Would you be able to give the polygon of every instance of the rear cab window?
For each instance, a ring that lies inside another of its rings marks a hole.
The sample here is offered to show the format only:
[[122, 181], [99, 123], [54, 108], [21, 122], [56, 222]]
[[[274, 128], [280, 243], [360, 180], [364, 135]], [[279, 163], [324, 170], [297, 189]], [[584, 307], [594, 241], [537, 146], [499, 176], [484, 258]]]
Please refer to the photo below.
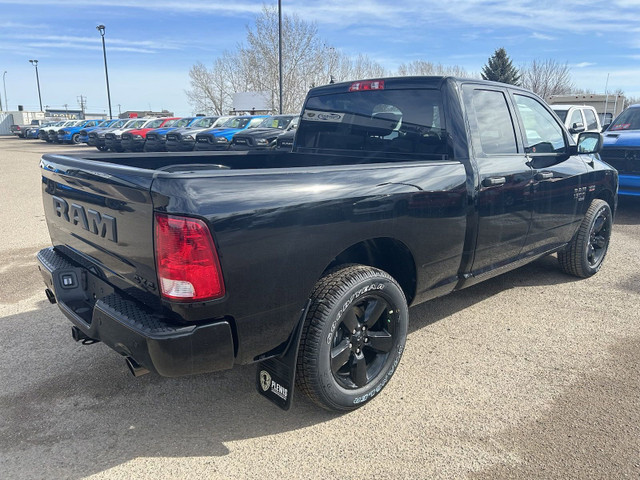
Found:
[[446, 133], [441, 91], [436, 89], [411, 89], [403, 88], [354, 91], [327, 94], [309, 97], [305, 105], [296, 137], [296, 144], [298, 151], [313, 153], [353, 154], [357, 152], [384, 153], [385, 158], [402, 160], [421, 159], [447, 159], [452, 157]]

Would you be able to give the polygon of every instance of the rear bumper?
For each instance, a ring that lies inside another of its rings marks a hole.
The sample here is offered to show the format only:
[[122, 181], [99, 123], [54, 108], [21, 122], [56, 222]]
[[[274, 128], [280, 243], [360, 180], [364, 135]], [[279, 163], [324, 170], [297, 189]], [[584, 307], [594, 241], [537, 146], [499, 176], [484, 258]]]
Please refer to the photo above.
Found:
[[92, 339], [99, 340], [123, 356], [132, 358], [140, 365], [163, 376], [174, 377], [230, 369], [234, 363], [234, 344], [230, 323], [224, 320], [195, 325], [178, 325], [169, 322], [161, 315], [148, 309], [142, 304], [118, 291], [95, 275], [76, 264], [50, 246], [40, 251], [37, 256], [39, 267], [46, 285], [55, 295], [58, 305], [67, 318], [86, 335]]

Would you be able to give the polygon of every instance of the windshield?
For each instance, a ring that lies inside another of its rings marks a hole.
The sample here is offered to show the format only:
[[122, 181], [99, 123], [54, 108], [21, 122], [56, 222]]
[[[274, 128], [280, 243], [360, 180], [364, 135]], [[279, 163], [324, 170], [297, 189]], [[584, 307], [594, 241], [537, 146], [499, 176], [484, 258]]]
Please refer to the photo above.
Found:
[[240, 129], [245, 127], [250, 120], [250, 118], [244, 117], [233, 117], [228, 120], [221, 126], [224, 128], [229, 128]]
[[148, 121], [146, 120], [134, 120], [132, 121], [125, 126], [128, 128], [140, 128]]
[[177, 123], [178, 119], [174, 119], [166, 122], [163, 126], [164, 127], [169, 127], [173, 126]]
[[563, 122], [565, 122], [567, 116], [568, 110], [565, 109], [561, 110], [557, 109], [553, 109], [556, 114], [562, 121]]
[[212, 127], [215, 121], [216, 121], [216, 117], [203, 117], [191, 124], [192, 127], [208, 128]]
[[294, 118], [293, 116], [279, 117], [281, 116], [275, 116], [273, 117], [269, 117], [263, 120], [258, 126], [258, 128], [271, 128], [286, 129]]
[[113, 120], [105, 120], [98, 124], [97, 127], [104, 127], [109, 126], [112, 121]]
[[191, 122], [192, 118], [188, 117], [190, 118], [181, 118], [181, 119], [174, 121], [176, 122], [171, 125], [172, 126], [176, 128], [186, 127]]
[[217, 119], [212, 126], [213, 128], [221, 127], [232, 117], [226, 116], [222, 116]]
[[640, 130], [640, 110], [639, 106], [634, 108], [629, 108], [619, 115], [611, 125], [608, 129], [609, 131], [620, 130]]
[[164, 120], [165, 119], [155, 119], [157, 120], [148, 121], [150, 122], [144, 124], [144, 128], [157, 128], [161, 126], [163, 124]]
[[124, 126], [127, 124], [128, 120], [124, 119], [120, 120], [119, 120], [110, 125], [111, 128], [119, 128]]

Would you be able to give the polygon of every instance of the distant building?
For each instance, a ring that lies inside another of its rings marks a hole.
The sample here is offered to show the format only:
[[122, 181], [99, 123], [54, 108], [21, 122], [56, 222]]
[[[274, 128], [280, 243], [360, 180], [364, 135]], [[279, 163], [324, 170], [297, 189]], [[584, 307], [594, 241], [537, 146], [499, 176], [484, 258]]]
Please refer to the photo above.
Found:
[[163, 110], [159, 112], [149, 111], [126, 111], [117, 116], [122, 119], [127, 118], [134, 118], [157, 117], [173, 117], [174, 113], [167, 110]]

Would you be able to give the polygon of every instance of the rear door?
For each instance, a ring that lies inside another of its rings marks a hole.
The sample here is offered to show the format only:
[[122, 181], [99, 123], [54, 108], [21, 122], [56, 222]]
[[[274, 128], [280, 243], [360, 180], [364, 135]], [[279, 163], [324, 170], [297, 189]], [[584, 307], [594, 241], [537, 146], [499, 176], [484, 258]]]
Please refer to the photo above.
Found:
[[533, 173], [518, 136], [515, 124], [515, 116], [509, 101], [507, 91], [498, 87], [493, 88], [486, 85], [469, 85], [463, 86], [463, 96], [471, 133], [474, 156], [477, 164], [479, 183], [476, 187], [478, 220], [476, 248], [472, 269], [474, 275], [478, 275], [516, 259], [522, 250], [531, 222], [532, 207], [529, 194], [533, 178]]

